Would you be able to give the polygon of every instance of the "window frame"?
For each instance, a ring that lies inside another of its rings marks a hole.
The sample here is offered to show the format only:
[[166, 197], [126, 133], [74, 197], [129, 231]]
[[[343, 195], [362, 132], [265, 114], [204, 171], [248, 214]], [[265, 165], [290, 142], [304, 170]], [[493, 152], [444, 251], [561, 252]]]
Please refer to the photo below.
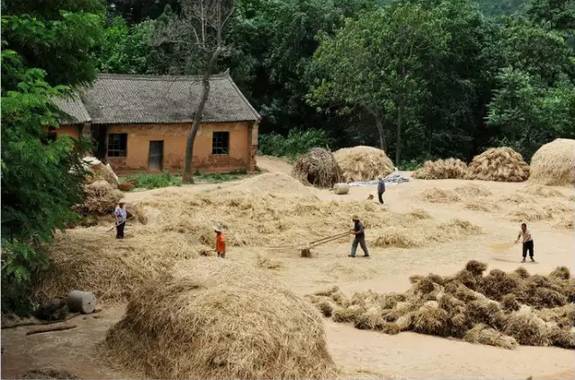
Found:
[[[230, 131], [212, 131], [212, 147], [211, 154], [217, 156], [226, 156], [230, 154]], [[226, 136], [225, 140], [220, 141], [216, 138], [217, 135], [221, 136], [224, 135]], [[225, 152], [220, 152], [225, 148], [219, 145], [224, 141], [226, 141]]]
[[[127, 149], [128, 133], [108, 133], [107, 139], [106, 150], [106, 157], [111, 157], [115, 158], [120, 157], [127, 157]], [[120, 136], [120, 140], [119, 144], [113, 144], [114, 148], [110, 148], [112, 136]], [[123, 148], [115, 148], [116, 145], [122, 146], [123, 144]], [[117, 154], [110, 154], [110, 152], [119, 153]], [[124, 136], [123, 141], [121, 136]]]

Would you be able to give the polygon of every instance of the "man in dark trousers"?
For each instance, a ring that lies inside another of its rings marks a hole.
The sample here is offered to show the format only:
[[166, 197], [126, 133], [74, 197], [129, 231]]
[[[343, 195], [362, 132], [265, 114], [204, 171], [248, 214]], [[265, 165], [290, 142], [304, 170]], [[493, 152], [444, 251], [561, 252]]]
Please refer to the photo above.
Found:
[[127, 216], [127, 212], [125, 208], [125, 203], [123, 202], [119, 202], [114, 212], [116, 229], [116, 239], [123, 239], [124, 237], [124, 230], [126, 222]]
[[532, 262], [534, 262], [534, 246], [533, 239], [531, 233], [527, 229], [526, 223], [521, 223], [521, 229], [515, 242], [516, 244], [521, 238], [522, 242], [522, 258], [523, 256], [522, 262], [525, 262], [528, 251], [529, 255]]
[[378, 195], [378, 197], [380, 204], [384, 204], [383, 197], [383, 195], [386, 190], [384, 179], [380, 177], [378, 181], [377, 189]]
[[359, 220], [358, 216], [354, 215], [352, 219], [354, 223], [354, 227], [350, 232], [355, 235], [354, 242], [353, 240], [352, 247], [350, 257], [355, 257], [358, 244], [359, 244], [364, 252], [364, 257], [369, 257], [369, 253], [366, 245], [365, 238], [365, 234], [364, 227], [360, 220]]

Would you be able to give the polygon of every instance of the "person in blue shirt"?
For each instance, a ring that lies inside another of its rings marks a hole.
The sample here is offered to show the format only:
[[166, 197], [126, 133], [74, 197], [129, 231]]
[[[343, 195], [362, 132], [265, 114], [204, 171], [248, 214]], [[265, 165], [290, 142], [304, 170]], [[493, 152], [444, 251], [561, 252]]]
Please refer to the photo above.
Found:
[[125, 208], [125, 203], [123, 202], [119, 202], [114, 212], [116, 229], [116, 239], [123, 239], [124, 237], [124, 230], [126, 222], [127, 216], [127, 212]]

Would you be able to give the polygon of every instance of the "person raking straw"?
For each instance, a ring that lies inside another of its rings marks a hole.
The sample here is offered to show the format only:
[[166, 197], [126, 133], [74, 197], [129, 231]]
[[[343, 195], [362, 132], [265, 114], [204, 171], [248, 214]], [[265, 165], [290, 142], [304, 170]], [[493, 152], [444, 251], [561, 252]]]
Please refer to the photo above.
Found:
[[521, 223], [521, 229], [514, 244], [517, 244], [521, 238], [522, 240], [522, 258], [523, 256], [522, 262], [524, 263], [526, 260], [527, 252], [529, 252], [530, 258], [533, 263], [534, 261], [534, 246], [533, 239], [531, 233], [527, 229], [526, 223]]
[[115, 209], [114, 214], [115, 218], [116, 234], [116, 239], [123, 239], [124, 237], [124, 229], [126, 224], [127, 216], [127, 212], [125, 208], [125, 202], [119, 202], [117, 207]]
[[225, 244], [225, 240], [223, 232], [220, 227], [214, 227], [214, 230], [216, 234], [216, 241], [215, 245], [217, 256], [221, 258], [225, 258], [226, 251]]
[[359, 219], [357, 215], [352, 216], [352, 220], [354, 223], [354, 228], [350, 232], [355, 235], [352, 245], [350, 257], [355, 257], [356, 255], [357, 246], [360, 245], [364, 253], [364, 257], [369, 257], [369, 253], [366, 244], [365, 239], [365, 235], [364, 226]]

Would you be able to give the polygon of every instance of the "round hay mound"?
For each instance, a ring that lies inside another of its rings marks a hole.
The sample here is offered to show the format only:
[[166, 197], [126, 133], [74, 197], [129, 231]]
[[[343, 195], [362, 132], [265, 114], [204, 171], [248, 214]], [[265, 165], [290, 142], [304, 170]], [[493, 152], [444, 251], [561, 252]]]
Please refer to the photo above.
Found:
[[98, 180], [104, 180], [108, 182], [112, 187], [117, 188], [119, 184], [119, 179], [113, 170], [110, 164], [105, 164], [103, 163], [95, 157], [87, 156], [82, 159], [82, 163], [87, 172], [86, 182], [90, 183], [94, 182]]
[[132, 369], [142, 371], [149, 377], [168, 379], [180, 378], [193, 379], [248, 379], [321, 378], [333, 375], [333, 362], [327, 350], [321, 318], [311, 305], [280, 286], [263, 272], [214, 258], [206, 258], [184, 268], [172, 278], [145, 286], [131, 298], [124, 318], [109, 330], [104, 344], [111, 360]]
[[322, 148], [312, 148], [309, 152], [300, 156], [294, 165], [292, 174], [301, 181], [306, 184], [310, 184], [317, 187], [326, 188], [331, 188], [336, 183], [340, 181], [341, 175], [341, 170], [333, 154], [327, 150]]
[[521, 154], [508, 147], [501, 147], [499, 148], [491, 148], [479, 155], [474, 157], [468, 168], [466, 179], [491, 181], [512, 182], [521, 182], [527, 180], [529, 176], [529, 165], [523, 159]]
[[390, 158], [386, 155], [385, 151], [373, 147], [365, 146], [355, 146], [357, 147], [345, 148], [340, 149], [333, 154], [342, 172], [343, 177], [346, 182], [372, 180], [380, 177], [384, 177], [393, 172], [394, 166]]
[[414, 178], [423, 179], [451, 179], [464, 178], [467, 172], [467, 164], [459, 159], [449, 158], [445, 160], [441, 159], [434, 161], [426, 161], [422, 167], [415, 171], [412, 175]]
[[98, 180], [84, 186], [85, 196], [84, 203], [78, 207], [82, 213], [89, 214], [106, 215], [112, 213], [119, 200], [123, 197], [122, 192], [113, 187], [111, 184], [104, 180]]
[[571, 139], [556, 139], [553, 141], [544, 145], [536, 151], [531, 160], [531, 174], [528, 182], [532, 183], [546, 185], [557, 185], [562, 186], [575, 184], [575, 140]]

